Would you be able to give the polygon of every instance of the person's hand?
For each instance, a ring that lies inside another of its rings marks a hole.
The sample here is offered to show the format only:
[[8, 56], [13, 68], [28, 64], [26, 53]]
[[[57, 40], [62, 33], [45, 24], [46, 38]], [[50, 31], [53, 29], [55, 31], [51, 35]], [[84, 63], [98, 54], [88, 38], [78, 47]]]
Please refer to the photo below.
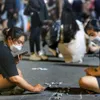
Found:
[[42, 28], [44, 30], [48, 32], [48, 30], [51, 28], [47, 25], [43, 25]]
[[93, 76], [96, 71], [95, 69], [97, 68], [90, 67], [84, 70], [86, 73], [86, 75]]
[[14, 18], [15, 19], [17, 20], [18, 18], [18, 14], [16, 13], [15, 12], [13, 16]]
[[51, 26], [53, 23], [53, 21], [51, 20], [44, 20], [43, 23], [43, 25], [47, 25]]
[[22, 58], [22, 55], [18, 55], [15, 57], [15, 61], [17, 65]]
[[61, 23], [61, 20], [59, 19], [60, 20], [56, 20], [56, 22], [60, 27]]
[[34, 86], [34, 92], [38, 93], [44, 91], [45, 89], [45, 87], [41, 86], [43, 85], [38, 84]]

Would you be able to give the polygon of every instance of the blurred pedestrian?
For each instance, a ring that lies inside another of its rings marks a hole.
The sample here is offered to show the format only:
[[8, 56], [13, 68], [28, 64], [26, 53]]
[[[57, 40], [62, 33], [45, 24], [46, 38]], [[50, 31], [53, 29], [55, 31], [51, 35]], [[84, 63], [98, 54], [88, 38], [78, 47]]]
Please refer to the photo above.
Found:
[[95, 5], [96, 18], [100, 20], [100, 0], [95, 0], [94, 6]]
[[[39, 55], [41, 49], [40, 46], [40, 42], [41, 28], [43, 24], [43, 21], [47, 19], [48, 19], [48, 14], [44, 0], [29, 0], [28, 7], [30, 14], [29, 12], [29, 16], [31, 16], [31, 30], [30, 37], [29, 41], [30, 49], [31, 54], [29, 59], [32, 60], [39, 60], [43, 59], [43, 56]], [[36, 51], [35, 49], [36, 46]]]
[[15, 26], [18, 19], [18, 9], [16, 4], [16, 0], [5, 0], [5, 10], [7, 13], [8, 24], [6, 25], [10, 28], [11, 28]]
[[27, 4], [25, 4], [24, 0], [16, 0], [16, 2], [18, 10], [18, 16], [19, 14], [18, 18], [18, 22], [16, 24], [17, 27], [22, 27], [22, 28], [24, 31], [25, 32], [29, 31], [27, 30], [28, 20], [28, 16], [25, 16], [24, 14], [24, 10]]

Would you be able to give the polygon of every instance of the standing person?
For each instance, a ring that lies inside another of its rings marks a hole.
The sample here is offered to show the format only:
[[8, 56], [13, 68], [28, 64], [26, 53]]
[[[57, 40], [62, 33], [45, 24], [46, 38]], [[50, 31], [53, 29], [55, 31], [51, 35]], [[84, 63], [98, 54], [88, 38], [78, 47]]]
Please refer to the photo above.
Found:
[[[29, 59], [32, 60], [39, 60], [43, 59], [43, 57], [38, 55], [40, 54], [39, 53], [41, 49], [40, 48], [40, 36], [41, 32], [40, 31], [43, 21], [47, 19], [48, 18], [46, 6], [44, 2], [44, 0], [29, 0], [29, 5], [35, 10], [31, 12], [32, 16], [31, 14], [31, 29], [30, 40], [29, 41], [31, 54]], [[35, 52], [35, 48], [36, 46], [36, 50]]]
[[85, 24], [85, 21], [86, 23], [88, 19], [95, 17], [94, 12], [94, 1], [96, 0], [82, 0], [83, 4], [82, 5], [82, 16], [80, 17], [82, 17], [81, 21]]
[[4, 38], [2, 33], [4, 18], [3, 20], [2, 16], [4, 12], [4, 1], [2, 0], [0, 0], [0, 40], [1, 42]]
[[4, 7], [3, 2], [2, 4], [2, 0], [0, 2], [0, 24], [2, 24], [2, 18], [1, 18]]
[[7, 11], [8, 24], [6, 25], [10, 28], [11, 28], [16, 25], [17, 20], [18, 16], [18, 9], [16, 4], [16, 0], [5, 0], [5, 11]]
[[1, 23], [3, 27], [4, 28], [2, 29], [7, 28], [7, 12], [5, 10], [5, 0], [0, 0], [0, 17]]
[[18, 63], [20, 59], [20, 56], [17, 56], [19, 57], [15, 60], [11, 53], [11, 51], [15, 53], [19, 52], [22, 48], [23, 45], [25, 41], [25, 36], [23, 32], [20, 28], [15, 27], [13, 28], [9, 28], [4, 30], [3, 32], [5, 39], [5, 40], [0, 42], [0, 90], [6, 88], [10, 88], [14, 86], [19, 86], [19, 87], [32, 92], [40, 92], [44, 90], [44, 87], [39, 84], [35, 86], [33, 86], [26, 81], [23, 77], [23, 75], [22, 75], [20, 70], [16, 67], [16, 63]]
[[18, 11], [19, 16], [18, 17], [18, 22], [16, 24], [17, 27], [22, 27], [25, 33], [26, 32], [28, 31], [27, 28], [28, 21], [28, 17], [23, 14], [25, 13], [23, 13], [26, 6], [25, 2], [23, 1], [25, 0], [16, 0], [17, 8], [19, 8]]
[[81, 21], [82, 11], [82, 0], [74, 0], [73, 4], [72, 5], [73, 10], [77, 19]]
[[94, 5], [95, 6], [96, 18], [100, 20], [100, 0], [95, 0]]

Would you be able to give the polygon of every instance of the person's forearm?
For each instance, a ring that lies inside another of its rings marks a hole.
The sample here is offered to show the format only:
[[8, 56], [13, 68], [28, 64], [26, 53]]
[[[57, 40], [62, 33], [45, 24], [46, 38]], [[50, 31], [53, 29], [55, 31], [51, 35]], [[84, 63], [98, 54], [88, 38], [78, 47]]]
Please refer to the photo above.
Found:
[[[34, 90], [35, 88], [31, 85], [21, 77], [20, 76], [16, 76], [17, 77], [17, 80], [16, 81], [14, 81], [15, 84], [20, 87], [31, 92], [35, 92], [35, 90]], [[13, 81], [12, 82], [13, 82]]]
[[100, 67], [96, 67], [98, 68], [94, 68], [94, 72], [91, 74], [94, 76], [100, 76]]
[[99, 50], [100, 49], [99, 46], [93, 46], [89, 47], [90, 49], [90, 51], [94, 52]]
[[100, 71], [98, 72], [94, 72], [92, 76], [99, 76], [100, 78]]
[[56, 4], [58, 12], [58, 19], [61, 19], [62, 12], [63, 6], [63, 0], [56, 0]]

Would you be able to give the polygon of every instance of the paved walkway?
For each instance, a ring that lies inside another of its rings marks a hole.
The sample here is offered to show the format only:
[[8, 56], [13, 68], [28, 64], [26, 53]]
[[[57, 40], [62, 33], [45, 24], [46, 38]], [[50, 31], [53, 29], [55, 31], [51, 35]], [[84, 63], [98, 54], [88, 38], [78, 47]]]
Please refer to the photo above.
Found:
[[[47, 61], [40, 61], [38, 62], [30, 61], [27, 59], [22, 60], [18, 66], [21, 69], [25, 79], [29, 82], [34, 85], [38, 83], [44, 85], [44, 83], [58, 83], [60, 82], [68, 87], [74, 87], [79, 88], [78, 81], [80, 78], [81, 77], [85, 75], [84, 69], [91, 65], [98, 66], [99, 64], [99, 59], [96, 57], [91, 57], [85, 56], [83, 64], [76, 64], [78, 63], [70, 64], [65, 64], [64, 60], [56, 57], [51, 56], [51, 54], [47, 52], [49, 56], [49, 60]], [[45, 91], [39, 94], [31, 94], [31, 93], [26, 95], [8, 96], [0, 96], [0, 100], [58, 100], [56, 97], [55, 99], [52, 97], [55, 97], [55, 93], [57, 93], [57, 91], [52, 92], [50, 91]], [[72, 93], [66, 93], [66, 94], [61, 92], [60, 94], [57, 94], [57, 97], [60, 97], [60, 100], [100, 100], [100, 95], [96, 94], [91, 94], [93, 95], [87, 94], [81, 94], [83, 93], [76, 94], [76, 92], [71, 94]], [[25, 49], [29, 50], [28, 49], [28, 45], [26, 42]], [[28, 58], [27, 56], [26, 58]]]

